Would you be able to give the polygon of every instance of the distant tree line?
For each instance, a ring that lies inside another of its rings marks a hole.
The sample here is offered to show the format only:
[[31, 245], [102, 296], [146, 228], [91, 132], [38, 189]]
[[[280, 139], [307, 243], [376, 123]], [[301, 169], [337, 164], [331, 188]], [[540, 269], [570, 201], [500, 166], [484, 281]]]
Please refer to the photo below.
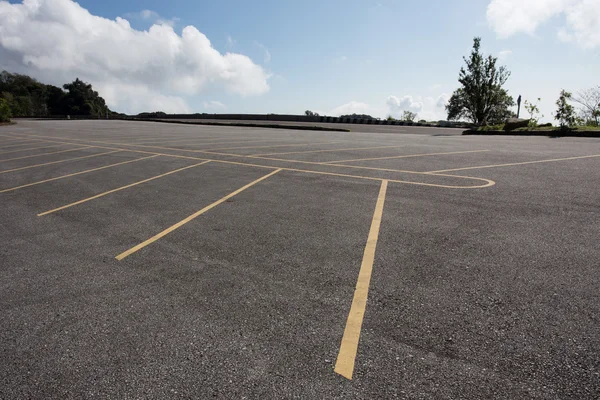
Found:
[[44, 84], [26, 75], [14, 74], [4, 71], [0, 75], [0, 98], [4, 99], [13, 117], [29, 116], [76, 115], [105, 116], [112, 113], [106, 104], [104, 99], [97, 92], [93, 90], [92, 85], [78, 79], [65, 85], [61, 88], [51, 85]]

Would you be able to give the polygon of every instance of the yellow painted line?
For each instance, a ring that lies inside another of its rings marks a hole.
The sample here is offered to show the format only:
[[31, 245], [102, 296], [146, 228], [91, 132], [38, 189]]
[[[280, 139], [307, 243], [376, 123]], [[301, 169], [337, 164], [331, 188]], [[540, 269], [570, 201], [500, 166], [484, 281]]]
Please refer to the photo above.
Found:
[[28, 142], [24, 143], [12, 144], [8, 146], [4, 146], [0, 147], [0, 149], [14, 148], [14, 147], [30, 145], [31, 143], [29, 142], [33, 141], [36, 141], [40, 142], [45, 140], [39, 139], [13, 139], [15, 140], [10, 140], [5, 142], [10, 142], [27, 140]]
[[167, 143], [176, 142], [199, 141], [205, 141], [206, 144], [211, 144], [213, 141], [226, 143], [231, 142], [236, 143], [234, 142], [238, 141], [242, 142], [248, 140], [256, 140], [256, 138], [251, 138], [247, 136], [241, 137], [234, 137], [206, 138], [198, 137], [176, 138], [171, 140], [163, 138], [164, 139], [145, 140], [141, 142], [147, 142], [151, 143], [156, 142], [169, 142]]
[[94, 147], [96, 146], [89, 145], [81, 147], [78, 148], [65, 150], [54, 152], [38, 154], [32, 155], [0, 160], [0, 163], [3, 162], [30, 158], [43, 156], [48, 155], [57, 154], [67, 152], [75, 151]]
[[121, 260], [145, 247], [163, 237], [182, 226], [215, 207], [247, 189], [281, 171], [281, 169], [278, 169], [242, 187], [220, 199], [173, 225], [147, 240], [116, 256], [116, 260]]
[[189, 166], [181, 168], [159, 175], [136, 182], [95, 195], [60, 207], [47, 211], [37, 214], [38, 216], [42, 216], [56, 212], [77, 205], [99, 198], [107, 195], [113, 193], [129, 188], [151, 181], [157, 179], [170, 175], [181, 171], [195, 167], [196, 167], [207, 163], [211, 161], [205, 161]]
[[[220, 163], [252, 167], [274, 169], [279, 168], [283, 170], [314, 174], [335, 176], [369, 180], [381, 181], [384, 178], [379, 178], [356, 175], [333, 173], [303, 169], [282, 167], [233, 161], [229, 160], [220, 160], [178, 155], [172, 154], [129, 149], [94, 145], [94, 147], [134, 152], [145, 154], [152, 154], [184, 159], [201, 160], [209, 160], [213, 162]], [[355, 166], [326, 164], [324, 163], [262, 157], [246, 156], [236, 154], [224, 153], [213, 153], [206, 151], [201, 151], [201, 153], [237, 157], [248, 158], [260, 160], [260, 159], [289, 162], [320, 165], [331, 166], [336, 166], [348, 168], [374, 170], [422, 175], [429, 175], [430, 173], [414, 171]], [[477, 177], [431, 173], [433, 175], [445, 176], [454, 178], [481, 181], [485, 184], [474, 186], [460, 186], [433, 184], [428, 183], [408, 181], [388, 179], [389, 182], [418, 185], [433, 187], [457, 189], [477, 189], [490, 187], [496, 184], [493, 180]], [[56, 139], [56, 137], [35, 135], [35, 136]], [[66, 142], [60, 142], [60, 143], [76, 145], [78, 143]], [[183, 150], [181, 149], [172, 149], [175, 150]], [[150, 146], [155, 148], [157, 146]]]
[[[340, 141], [336, 141], [335, 142], [331, 142], [309, 143], [290, 144], [276, 145], [264, 145], [260, 146], [240, 147], [235, 147], [208, 149], [204, 149], [208, 151], [217, 150], [228, 150], [241, 149], [264, 148], [268, 148], [291, 147], [303, 146], [324, 145], [329, 144], [344, 143]], [[274, 141], [278, 141], [276, 138]], [[240, 155], [243, 156], [245, 155]]]
[[394, 156], [382, 157], [369, 158], [353, 159], [325, 162], [325, 164], [336, 163], [352, 162], [361, 161], [382, 160], [393, 159], [407, 158], [418, 157], [433, 156], [444, 155], [463, 154], [470, 153], [487, 152], [490, 150], [473, 150], [469, 151], [459, 151], [449, 152], [427, 153], [415, 154]]
[[20, 152], [34, 150], [46, 148], [58, 147], [62, 145], [60, 144], [56, 144], [54, 145], [47, 145], [30, 148], [20, 149], [15, 149], [8, 151], [4, 152], [0, 152], [0, 156], [2, 154], [6, 154]]
[[350, 148], [336, 149], [316, 150], [306, 151], [284, 152], [278, 153], [258, 154], [252, 155], [252, 157], [267, 156], [274, 155], [297, 154], [311, 153], [326, 152], [346, 151], [359, 150], [368, 150], [373, 149], [392, 148], [403, 147], [406, 145], [391, 145], [387, 146], [368, 147], [356, 148]]
[[0, 171], [0, 174], [28, 169], [33, 168], [65, 162], [90, 158], [119, 152], [123, 150], [114, 150], [107, 152], [101, 153], [67, 159], [44, 163], [33, 165], [17, 168], [6, 170]]
[[600, 153], [595, 155], [591, 155], [570, 157], [553, 159], [549, 159], [533, 161], [510, 163], [479, 166], [466, 167], [424, 172], [424, 173], [429, 174], [436, 174], [443, 172], [451, 172], [458, 171], [475, 169], [492, 168], [514, 166], [541, 163], [553, 162], [573, 160], [591, 158], [595, 158], [600, 157]]
[[44, 183], [61, 179], [75, 176], [83, 174], [117, 166], [125, 164], [139, 161], [159, 156], [157, 155], [152, 155], [150, 156], [144, 157], [108, 165], [106, 166], [95, 168], [74, 173], [57, 177], [35, 182], [11, 188], [0, 190], [0, 194], [1, 193], [17, 190], [23, 188], [32, 186]]
[[365, 248], [352, 303], [348, 316], [340, 348], [335, 366], [334, 371], [339, 374], [350, 380], [352, 379], [362, 325], [366, 307], [375, 254], [383, 212], [388, 180], [382, 180], [380, 189], [367, 241]]

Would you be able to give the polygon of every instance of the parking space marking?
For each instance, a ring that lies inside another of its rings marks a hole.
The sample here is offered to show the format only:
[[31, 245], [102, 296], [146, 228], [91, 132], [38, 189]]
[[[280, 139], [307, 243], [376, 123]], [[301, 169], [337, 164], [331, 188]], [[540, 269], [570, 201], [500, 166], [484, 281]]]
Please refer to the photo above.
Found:
[[44, 163], [38, 164], [22, 167], [6, 170], [0, 171], [0, 174], [28, 169], [33, 168], [49, 165], [61, 163], [71, 161], [85, 159], [105, 155], [123, 151], [121, 150], [114, 150], [107, 152], [101, 153], [67, 159]]
[[126, 251], [116, 256], [116, 259], [120, 261], [132, 254], [147, 246], [170, 233], [220, 204], [249, 188], [281, 171], [281, 169], [277, 169], [248, 184], [225, 196], [175, 224], [152, 237]]
[[328, 152], [345, 151], [360, 150], [381, 149], [386, 148], [390, 148], [405, 147], [405, 145], [389, 145], [387, 146], [368, 147], [356, 148], [330, 149], [320, 150], [299, 151], [291, 152], [270, 153], [264, 154], [254, 154], [248, 157], [258, 157], [274, 155], [297, 154]]
[[[322, 145], [327, 144], [344, 143], [340, 141], [336, 141], [334, 142], [328, 142], [306, 143], [287, 144], [277, 145], [264, 145], [260, 146], [240, 147], [217, 148], [213, 149], [205, 149], [209, 151], [216, 150], [227, 150], [242, 149], [261, 148], [265, 148], [286, 147], [303, 146]], [[243, 156], [245, 155], [241, 155], [239, 156]], [[278, 140], [273, 140], [276, 141]]]
[[[162, 142], [166, 142], [170, 143], [175, 142], [200, 141], [206, 141], [198, 144], [212, 144], [213, 141], [226, 143], [231, 142], [235, 143], [237, 141], [256, 140], [256, 138], [245, 136], [240, 137], [216, 137], [204, 138], [200, 137], [192, 138], [194, 137], [180, 138], [174, 139], [174, 140], [162, 138], [163, 139], [144, 140], [140, 143], [149, 142], [147, 143]], [[138, 141], [134, 143], [139, 143]]]
[[470, 153], [487, 152], [490, 150], [471, 150], [467, 151], [442, 152], [434, 153], [426, 153], [405, 155], [382, 157], [366, 158], [354, 159], [342, 160], [325, 162], [325, 164], [336, 163], [352, 162], [359, 161], [384, 160], [393, 159], [407, 158], [418, 157], [433, 156], [444, 155], [463, 154]]
[[8, 146], [4, 146], [0, 147], [0, 149], [4, 150], [4, 149], [17, 147], [20, 146], [24, 146], [32, 144], [31, 141], [44, 142], [46, 141], [39, 139], [15, 139], [7, 142], [13, 142], [17, 140], [28, 140], [28, 142], [15, 144], [12, 144]]
[[2, 154], [6, 154], [19, 152], [35, 150], [44, 148], [48, 148], [57, 147], [61, 146], [61, 144], [57, 144], [53, 145], [45, 145], [31, 148], [19, 149], [14, 149], [9, 151], [1, 152], [0, 151], [0, 155]]
[[533, 164], [540, 163], [555, 162], [573, 160], [591, 158], [595, 158], [600, 157], [600, 153], [595, 155], [578, 156], [562, 158], [541, 160], [521, 162], [501, 164], [488, 165], [480, 166], [475, 166], [458, 168], [441, 170], [431, 171], [427, 171], [423, 173], [430, 174], [438, 174], [444, 172], [452, 172], [457, 171], [477, 169], [492, 168], [513, 166]]
[[102, 197], [107, 195], [113, 193], [129, 188], [157, 179], [188, 169], [209, 163], [211, 161], [203, 161], [203, 162], [181, 168], [165, 173], [133, 183], [117, 188], [92, 196], [57, 208], [50, 210], [37, 214], [38, 217], [50, 214], [77, 205]]
[[339, 374], [350, 380], [352, 379], [362, 325], [365, 313], [377, 242], [379, 234], [386, 194], [388, 181], [383, 179], [380, 189], [367, 241], [365, 248], [352, 303], [348, 316], [337, 359], [335, 366], [334, 371]]
[[30, 158], [39, 157], [47, 155], [59, 154], [62, 153], [74, 151], [91, 148], [94, 148], [95, 146], [88, 145], [86, 146], [80, 147], [78, 148], [65, 150], [54, 152], [38, 154], [32, 155], [0, 160], [0, 163], [3, 162]]
[[[143, 146], [154, 148], [183, 151], [207, 154], [211, 154], [260, 160], [260, 159], [287, 162], [320, 165], [356, 169], [377, 170], [389, 172], [395, 172], [411, 174], [445, 176], [454, 178], [481, 181], [485, 184], [474, 186], [460, 186], [433, 184], [418, 182], [388, 179], [389, 182], [444, 188], [457, 189], [477, 189], [490, 187], [495, 185], [494, 181], [489, 179], [477, 177], [432, 173], [404, 170], [357, 166], [346, 165], [328, 164], [321, 162], [314, 162], [294, 160], [241, 155], [228, 153], [219, 153], [215, 152], [165, 148], [153, 146]], [[209, 160], [217, 163], [221, 163], [261, 168], [275, 169], [279, 168], [283, 170], [324, 175], [336, 176], [379, 181], [383, 180], [383, 178], [344, 174], [311, 170], [306, 169], [272, 166], [227, 160], [212, 159], [181, 155], [129, 149], [124, 148], [94, 145], [93, 147], [134, 152], [145, 154], [152, 154], [184, 159], [205, 160]], [[33, 135], [33, 136], [49, 138], [56, 140], [62, 138], [49, 136]], [[79, 143], [65, 142], [61, 141], [57, 143], [76, 145]]]
[[95, 168], [74, 173], [48, 179], [27, 184], [11, 188], [0, 190], [0, 193], [3, 193], [17, 190], [19, 189], [28, 187], [57, 180], [75, 176], [104, 169], [126, 164], [143, 160], [151, 158], [158, 157], [158, 155], [153, 155], [149, 156], [131, 160], [129, 160], [101, 167]]

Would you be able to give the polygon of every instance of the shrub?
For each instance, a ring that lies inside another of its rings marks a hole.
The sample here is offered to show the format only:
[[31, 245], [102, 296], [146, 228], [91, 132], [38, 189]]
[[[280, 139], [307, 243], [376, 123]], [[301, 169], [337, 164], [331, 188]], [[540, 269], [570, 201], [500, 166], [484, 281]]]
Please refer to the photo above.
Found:
[[559, 121], [561, 129], [568, 129], [572, 127], [576, 124], [576, 118], [573, 106], [568, 103], [568, 100], [572, 97], [571, 93], [561, 90], [559, 98], [556, 102], [557, 107], [558, 107], [555, 115], [555, 119]]
[[[540, 113], [539, 109], [538, 104], [541, 100], [541, 98], [538, 98], [536, 103], [531, 103], [526, 100], [525, 99], [524, 106], [526, 110], [530, 115], [529, 126], [531, 128], [535, 128], [538, 124], [538, 122], [540, 118]], [[545, 115], [541, 115], [542, 119]]]
[[403, 111], [402, 118], [403, 121], [412, 122], [417, 118], [417, 113], [416, 113], [409, 111], [405, 111], [407, 110]]
[[11, 111], [7, 101], [3, 98], [0, 98], [0, 122], [9, 122], [12, 115], [11, 116]]

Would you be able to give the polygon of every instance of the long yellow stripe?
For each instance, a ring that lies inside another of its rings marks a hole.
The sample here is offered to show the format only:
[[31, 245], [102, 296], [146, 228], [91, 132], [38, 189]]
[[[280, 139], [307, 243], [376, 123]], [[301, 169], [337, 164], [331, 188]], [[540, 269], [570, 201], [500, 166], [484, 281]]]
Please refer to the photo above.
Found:
[[354, 148], [333, 149], [319, 150], [301, 151], [289, 152], [276, 153], [260, 154], [256, 154], [248, 157], [255, 157], [275, 155], [296, 154], [312, 153], [323, 152], [349, 151], [356, 150], [369, 150], [374, 149], [391, 148], [404, 147], [407, 145], [389, 145], [385, 146], [370, 147]]
[[[10, 144], [12, 145], [4, 146], [0, 147], [0, 149], [14, 148], [14, 147], [30, 145], [34, 143], [28, 143]], [[44, 142], [44, 140], [38, 139], [15, 139], [10, 141], [21, 140], [26, 140], [33, 141]], [[4, 144], [3, 142], [2, 144]]]
[[23, 188], [40, 184], [52, 181], [70, 177], [82, 174], [96, 171], [112, 167], [134, 162], [140, 161], [146, 159], [157, 157], [159, 155], [151, 155], [153, 156], [144, 157], [108, 165], [106, 166], [95, 168], [70, 174], [48, 179], [27, 184], [11, 188], [0, 190], [0, 194], [1, 193], [17, 190]]
[[490, 150], [471, 150], [469, 151], [459, 151], [449, 152], [427, 153], [415, 154], [392, 156], [383, 157], [365, 158], [353, 159], [332, 161], [326, 162], [324, 164], [337, 163], [351, 162], [362, 161], [381, 160], [394, 159], [407, 158], [418, 157], [431, 156], [460, 154], [471, 153], [486, 152]]
[[121, 150], [114, 150], [107, 152], [101, 153], [67, 159], [44, 163], [38, 164], [17, 168], [6, 170], [0, 171], [0, 174], [28, 169], [43, 166], [71, 161], [85, 159], [100, 156], [114, 153], [123, 151]]
[[57, 154], [67, 152], [75, 151], [95, 147], [95, 146], [88, 145], [86, 146], [85, 146], [73, 149], [59, 151], [55, 152], [45, 153], [33, 155], [19, 157], [7, 159], [4, 159], [0, 160], [0, 163], [10, 161], [23, 159], [37, 157], [48, 155]]
[[524, 165], [551, 162], [557, 162], [562, 161], [582, 159], [591, 158], [595, 158], [600, 157], [600, 153], [595, 155], [577, 156], [564, 158], [550, 159], [531, 161], [511, 163], [477, 166], [466, 167], [433, 171], [428, 171], [423, 173], [430, 174], [438, 174], [444, 172], [449, 172], [476, 169], [492, 168]]
[[[240, 149], [263, 148], [267, 148], [286, 147], [309, 146], [318, 145], [331, 144], [342, 143], [338, 141], [328, 142], [306, 143], [287, 144], [281, 145], [263, 145], [259, 146], [241, 147], [216, 148], [204, 149], [210, 151], [217, 150], [229, 150]], [[242, 157], [245, 155], [241, 155]], [[278, 140], [273, 140], [276, 141]]]
[[381, 185], [371, 226], [366, 245], [350, 311], [347, 320], [346, 325], [334, 371], [348, 379], [352, 379], [361, 330], [363, 320], [365, 311], [372, 272], [377, 242], [380, 228], [388, 181], [383, 179]]
[[203, 162], [189, 166], [184, 167], [159, 175], [136, 182], [117, 188], [83, 199], [48, 211], [37, 214], [38, 216], [42, 216], [56, 212], [77, 205], [99, 198], [107, 195], [113, 193], [132, 187], [166, 176], [188, 169], [208, 163], [209, 161], [203, 161]]
[[53, 145], [47, 145], [30, 148], [20, 149], [15, 149], [8, 151], [4, 152], [0, 152], [0, 154], [6, 154], [18, 152], [34, 150], [45, 148], [58, 147], [62, 145], [60, 144], [57, 144]]
[[[205, 151], [198, 151], [182, 149], [177, 149], [165, 148], [172, 150], [177, 150], [189, 152], [199, 152], [205, 154], [213, 154], [226, 156], [247, 158], [259, 160], [270, 160], [309, 164], [341, 167], [355, 169], [361, 169], [405, 173], [410, 174], [443, 176], [462, 179], [482, 181], [486, 184], [475, 186], [458, 186], [431, 184], [419, 182], [397, 180], [389, 179], [389, 182], [427, 186], [434, 187], [458, 189], [476, 189], [489, 187], [495, 185], [494, 181], [488, 179], [477, 177], [454, 175], [393, 169], [388, 169], [360, 166], [328, 164], [321, 162], [310, 162], [306, 161], [272, 158], [248, 156], [226, 153], [220, 153]], [[359, 179], [382, 181], [384, 178], [379, 178], [355, 175], [341, 174], [318, 171], [293, 168], [280, 167], [226, 160], [211, 159], [196, 157], [146, 151], [136, 149], [132, 149], [94, 145], [93, 147], [118, 150], [134, 152], [145, 154], [153, 154], [177, 158], [199, 160], [208, 160], [219, 163], [274, 169], [280, 168], [283, 170], [325, 175], [338, 176], [342, 176]], [[58, 142], [61, 138], [49, 136], [33, 135], [32, 136], [51, 138], [54, 142], [75, 145], [80, 143], [66, 142]], [[165, 149], [161, 147], [149, 146], [154, 148]]]
[[119, 261], [136, 252], [163, 237], [199, 216], [222, 203], [247, 189], [252, 186], [260, 182], [281, 171], [281, 169], [278, 169], [242, 187], [209, 205], [184, 219], [159, 233], [143, 242], [120, 254], [115, 258]]

